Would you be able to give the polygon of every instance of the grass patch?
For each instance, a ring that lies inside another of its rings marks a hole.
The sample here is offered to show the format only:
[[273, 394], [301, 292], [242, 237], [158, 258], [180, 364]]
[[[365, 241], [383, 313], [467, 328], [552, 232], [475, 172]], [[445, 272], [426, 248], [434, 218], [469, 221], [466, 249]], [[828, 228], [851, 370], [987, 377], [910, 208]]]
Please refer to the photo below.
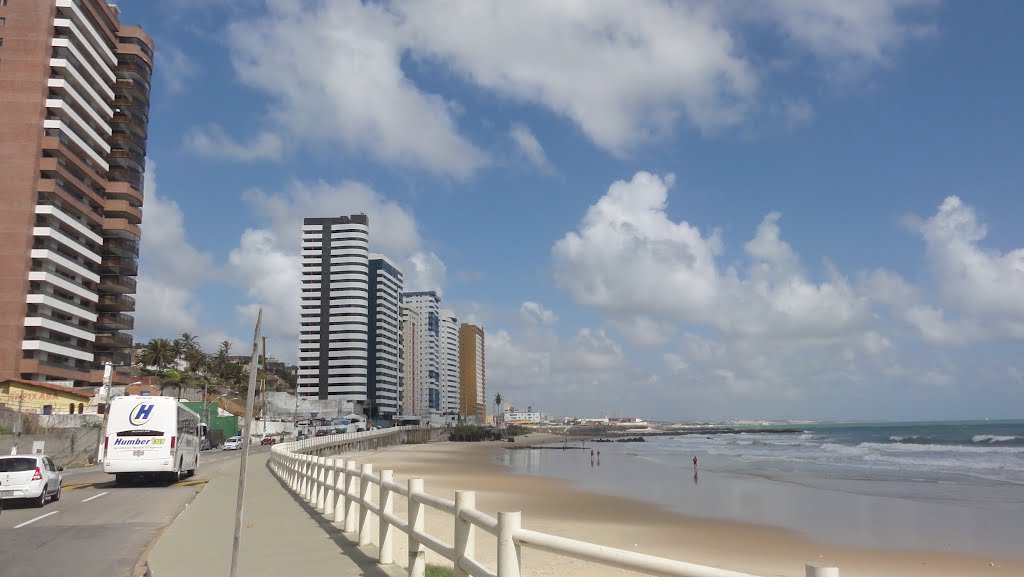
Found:
[[427, 564], [425, 570], [425, 577], [453, 577], [453, 569], [451, 568], [435, 565], [431, 565]]
[[406, 440], [401, 443], [404, 445], [411, 445], [426, 444], [426, 441], [410, 440]]

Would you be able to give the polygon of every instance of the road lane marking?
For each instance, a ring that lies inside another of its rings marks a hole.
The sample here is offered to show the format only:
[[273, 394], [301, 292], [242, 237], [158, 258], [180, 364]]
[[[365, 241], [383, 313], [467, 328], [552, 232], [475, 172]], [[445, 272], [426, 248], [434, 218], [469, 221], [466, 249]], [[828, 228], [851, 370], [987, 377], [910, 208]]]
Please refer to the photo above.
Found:
[[103, 496], [107, 494], [108, 494], [108, 492], [104, 492], [99, 494], [98, 494], [83, 500], [81, 501], [84, 503]]
[[53, 511], [48, 513], [47, 513], [22, 523], [13, 527], [15, 529], [20, 528], [57, 513], [60, 511]]

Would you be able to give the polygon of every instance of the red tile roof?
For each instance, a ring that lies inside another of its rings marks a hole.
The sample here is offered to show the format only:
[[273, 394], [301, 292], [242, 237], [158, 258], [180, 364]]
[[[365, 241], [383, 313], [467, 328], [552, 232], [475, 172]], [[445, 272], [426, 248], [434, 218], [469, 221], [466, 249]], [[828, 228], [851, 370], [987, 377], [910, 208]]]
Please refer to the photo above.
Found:
[[8, 378], [0, 380], [0, 384], [11, 383], [17, 383], [23, 385], [41, 388], [81, 397], [87, 399], [93, 398], [94, 394], [88, 391], [45, 382], [30, 381], [19, 379]]

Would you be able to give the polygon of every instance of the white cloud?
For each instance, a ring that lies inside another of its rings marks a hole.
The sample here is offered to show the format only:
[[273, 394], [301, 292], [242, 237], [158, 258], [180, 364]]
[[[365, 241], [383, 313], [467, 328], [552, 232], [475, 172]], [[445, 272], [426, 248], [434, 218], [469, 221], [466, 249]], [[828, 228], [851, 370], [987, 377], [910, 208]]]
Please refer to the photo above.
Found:
[[957, 196], [950, 196], [943, 201], [935, 215], [919, 224], [917, 229], [925, 241], [928, 264], [944, 302], [965, 314], [988, 320], [1000, 319], [1024, 322], [1024, 247], [1004, 253], [981, 248], [979, 244], [987, 235], [987, 226], [979, 221], [973, 208], [966, 205]]
[[557, 281], [579, 302], [614, 315], [635, 314], [710, 325], [726, 333], [740, 336], [808, 341], [842, 338], [858, 332], [868, 316], [866, 302], [837, 271], [830, 269], [827, 282], [813, 283], [803, 277], [796, 254], [780, 237], [777, 212], [766, 215], [755, 236], [745, 247], [751, 262], [746, 274], [731, 267], [721, 272], [716, 260], [722, 246], [718, 232], [705, 234], [685, 221], [673, 222], [666, 213], [667, 192], [674, 179], [639, 172], [631, 180], [614, 182], [603, 197], [589, 209], [578, 230], [568, 233], [552, 247]]
[[[710, 3], [702, 0], [568, 3], [539, 0], [458, 2], [439, 5], [424, 2], [384, 3], [313, 0], [269, 3], [268, 13], [236, 21], [227, 29], [234, 67], [243, 82], [272, 96], [268, 114], [296, 137], [316, 145], [335, 142], [384, 163], [416, 167], [464, 179], [489, 161], [486, 154], [461, 134], [456, 120], [467, 111], [461, 103], [417, 84], [407, 71], [416, 66], [445, 68], [472, 85], [518, 103], [541, 106], [573, 122], [598, 146], [623, 156], [638, 145], [671, 135], [680, 123], [710, 132], [742, 122], [756, 107], [759, 78], [754, 55], [744, 54], [745, 41], [739, 36], [753, 24], [786, 39], [789, 52], [808, 52], [838, 68], [884, 64], [904, 42], [930, 29], [916, 0], [773, 0], [768, 2]], [[545, 167], [543, 151], [528, 132], [513, 126], [513, 137], [535, 164]], [[803, 99], [793, 98], [784, 113], [791, 125], [809, 121], [814, 109]]]
[[528, 126], [518, 123], [514, 123], [510, 129], [510, 136], [520, 150], [533, 165], [544, 172], [551, 172], [554, 170], [548, 159], [542, 146]]
[[199, 72], [199, 66], [184, 52], [179, 48], [171, 44], [161, 42], [158, 49], [155, 53], [154, 72], [165, 84], [169, 93], [176, 94], [182, 92], [189, 80]]
[[184, 138], [185, 146], [197, 155], [214, 158], [225, 158], [243, 162], [248, 162], [262, 160], [280, 160], [283, 152], [283, 145], [281, 139], [275, 134], [263, 131], [250, 142], [246, 144], [239, 143], [226, 133], [219, 124], [210, 124], [202, 128], [194, 127], [186, 132]]
[[140, 270], [136, 300], [136, 320], [135, 333], [141, 337], [166, 336], [180, 333], [185, 330], [195, 331], [199, 323], [201, 308], [194, 296], [192, 289], [217, 275], [211, 254], [198, 250], [188, 241], [183, 212], [175, 202], [165, 198], [158, 193], [156, 181], [156, 163], [150, 159], [146, 164], [145, 181], [145, 231], [141, 239]]
[[349, 1], [335, 2], [269, 2], [269, 13], [259, 18], [236, 22], [227, 29], [234, 66], [242, 82], [269, 93], [275, 100], [268, 113], [284, 129], [315, 144], [339, 142], [352, 152], [366, 153], [379, 162], [422, 168], [462, 179], [487, 162], [485, 154], [458, 133], [451, 111], [453, 105], [441, 96], [420, 91], [402, 72], [404, 48], [399, 31], [401, 19], [382, 5]]
[[734, 8], [763, 16], [775, 22], [785, 37], [805, 47], [820, 59], [836, 62], [875, 64], [887, 62], [893, 52], [910, 39], [929, 33], [933, 29], [930, 24], [920, 22], [918, 7], [928, 7], [937, 4], [937, 0], [864, 0], [853, 2], [842, 0], [769, 0], [768, 2], [754, 1]]
[[675, 324], [669, 321], [657, 320], [645, 315], [631, 315], [624, 318], [614, 318], [609, 322], [614, 329], [634, 344], [645, 347], [651, 347], [665, 344], [674, 336], [677, 331]]
[[520, 315], [526, 322], [538, 325], [554, 325], [557, 321], [557, 315], [553, 312], [545, 308], [539, 303], [532, 301], [524, 301], [520, 308]]

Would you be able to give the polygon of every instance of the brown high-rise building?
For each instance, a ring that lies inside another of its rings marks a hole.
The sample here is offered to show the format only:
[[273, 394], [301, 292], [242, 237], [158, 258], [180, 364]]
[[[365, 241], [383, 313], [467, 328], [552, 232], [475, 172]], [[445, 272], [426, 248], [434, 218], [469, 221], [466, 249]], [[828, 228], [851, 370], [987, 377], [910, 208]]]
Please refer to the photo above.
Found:
[[475, 325], [464, 323], [459, 326], [460, 400], [460, 416], [467, 421], [475, 421], [481, 425], [486, 421], [486, 375], [485, 338], [483, 329]]
[[[40, 381], [60, 381], [82, 387], [101, 383], [104, 363], [129, 364], [133, 316], [140, 234], [153, 42], [141, 28], [120, 25], [118, 8], [98, 0], [0, 0], [0, 273], [0, 376]], [[115, 373], [115, 382], [127, 382], [127, 375]]]

